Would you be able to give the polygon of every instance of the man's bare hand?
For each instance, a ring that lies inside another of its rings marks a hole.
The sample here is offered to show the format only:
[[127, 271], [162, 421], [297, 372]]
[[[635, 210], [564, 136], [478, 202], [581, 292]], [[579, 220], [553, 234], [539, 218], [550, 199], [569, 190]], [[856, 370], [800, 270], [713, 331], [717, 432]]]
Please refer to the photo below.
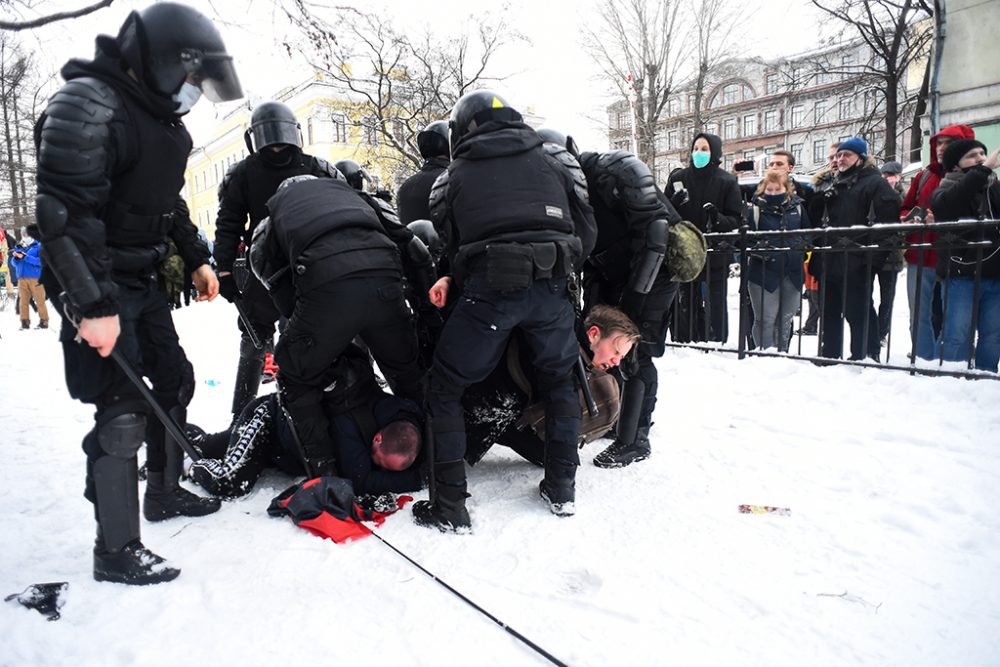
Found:
[[451, 276], [445, 276], [438, 279], [430, 289], [428, 295], [431, 304], [440, 309], [446, 305], [448, 293], [452, 282]]
[[83, 318], [80, 323], [78, 331], [80, 337], [92, 347], [96, 349], [101, 357], [109, 356], [120, 334], [120, 322], [118, 314], [112, 316], [93, 318]]
[[198, 293], [195, 301], [210, 301], [217, 297], [219, 293], [219, 284], [217, 276], [207, 264], [203, 264], [191, 274], [192, 282]]
[[992, 170], [996, 170], [1000, 164], [1000, 147], [990, 154], [984, 165]]

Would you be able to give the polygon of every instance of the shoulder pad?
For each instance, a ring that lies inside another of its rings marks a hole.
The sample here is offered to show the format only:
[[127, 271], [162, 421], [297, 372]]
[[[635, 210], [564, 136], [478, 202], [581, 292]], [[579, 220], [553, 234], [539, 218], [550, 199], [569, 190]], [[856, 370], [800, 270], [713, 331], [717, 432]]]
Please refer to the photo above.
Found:
[[112, 87], [100, 80], [88, 77], [70, 80], [51, 98], [42, 117], [37, 131], [38, 143], [38, 170], [53, 175], [65, 175], [75, 181], [85, 175], [103, 173], [106, 161], [110, 135], [109, 124], [122, 107], [119, 95]]
[[245, 159], [237, 162], [230, 166], [226, 172], [218, 188], [218, 199], [222, 199], [224, 193], [229, 187], [234, 180], [244, 178], [246, 171]]
[[390, 222], [401, 226], [397, 213], [393, 207], [387, 202], [379, 197], [366, 193], [365, 193], [368, 200], [379, 212], [383, 218]]
[[447, 213], [447, 197], [450, 175], [450, 170], [446, 168], [437, 178], [433, 184], [429, 196], [429, 209], [432, 220], [436, 226], [440, 225]]
[[555, 143], [546, 143], [542, 145], [545, 152], [549, 157], [553, 158], [568, 172], [572, 179], [575, 193], [580, 200], [589, 204], [589, 197], [586, 178], [582, 168], [579, 163], [567, 149]]
[[340, 171], [338, 170], [326, 160], [322, 158], [314, 157], [314, 161], [312, 173], [316, 176], [323, 177], [328, 177], [347, 182], [346, 179]]
[[654, 178], [648, 166], [632, 154], [628, 152], [619, 150], [601, 156], [597, 167], [614, 178], [619, 196], [628, 207], [639, 209], [650, 209], [660, 206], [660, 201], [657, 195]]

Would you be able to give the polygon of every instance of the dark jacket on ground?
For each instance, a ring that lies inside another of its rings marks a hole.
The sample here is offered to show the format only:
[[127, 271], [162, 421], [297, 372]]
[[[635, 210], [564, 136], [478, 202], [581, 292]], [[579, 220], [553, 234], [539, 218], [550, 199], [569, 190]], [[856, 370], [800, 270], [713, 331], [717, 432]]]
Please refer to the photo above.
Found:
[[[931, 197], [931, 206], [937, 221], [942, 222], [966, 219], [997, 219], [1000, 214], [1000, 185], [995, 174], [987, 166], [979, 165], [962, 172], [953, 171], [945, 175]], [[996, 228], [985, 230], [971, 230], [960, 235], [967, 241], [989, 241], [989, 245], [982, 248], [982, 277], [992, 279], [1000, 278], [1000, 237]], [[939, 255], [938, 274], [971, 278], [975, 276], [977, 250], [973, 248], [954, 248], [950, 253], [950, 270], [943, 255]]]
[[[747, 214], [747, 222], [751, 229], [757, 231], [768, 231], [805, 229], [809, 227], [809, 219], [802, 200], [796, 195], [787, 201], [784, 194], [778, 195], [762, 195], [754, 198]], [[751, 251], [748, 264], [748, 280], [752, 283], [764, 286], [765, 290], [772, 292], [777, 290], [783, 278], [787, 276], [800, 289], [804, 280], [803, 265], [805, 252], [757, 253]], [[787, 238], [782, 240], [775, 240], [771, 245], [779, 245], [783, 243], [800, 244], [800, 240]]]
[[241, 242], [249, 247], [253, 232], [259, 222], [267, 216], [267, 201], [276, 191], [281, 182], [289, 177], [308, 174], [319, 177], [330, 176], [330, 165], [324, 161], [303, 153], [298, 148], [290, 147], [285, 151], [293, 151], [289, 164], [278, 166], [270, 163], [258, 153], [252, 154], [232, 166], [221, 183], [218, 190], [219, 207], [217, 216], [214, 254], [218, 271], [231, 271]]
[[404, 226], [416, 220], [430, 220], [429, 197], [433, 184], [440, 174], [447, 169], [449, 161], [445, 158], [432, 157], [426, 161], [418, 172], [402, 183], [397, 192], [397, 204], [400, 221]]

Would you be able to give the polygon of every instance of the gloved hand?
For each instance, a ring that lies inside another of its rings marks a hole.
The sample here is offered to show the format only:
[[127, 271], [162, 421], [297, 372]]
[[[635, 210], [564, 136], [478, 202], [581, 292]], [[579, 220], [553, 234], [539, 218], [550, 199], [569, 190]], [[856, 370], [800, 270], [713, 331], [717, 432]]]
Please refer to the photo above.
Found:
[[236, 283], [233, 273], [221, 273], [218, 278], [219, 286], [219, 293], [228, 301], [232, 303], [243, 296]]
[[685, 205], [690, 201], [689, 192], [685, 189], [681, 189], [674, 193], [671, 198], [671, 203], [675, 209], [679, 209]]
[[708, 230], [711, 231], [711, 229], [718, 221], [718, 211], [715, 205], [710, 202], [703, 204], [703, 209], [705, 213], [706, 225]]

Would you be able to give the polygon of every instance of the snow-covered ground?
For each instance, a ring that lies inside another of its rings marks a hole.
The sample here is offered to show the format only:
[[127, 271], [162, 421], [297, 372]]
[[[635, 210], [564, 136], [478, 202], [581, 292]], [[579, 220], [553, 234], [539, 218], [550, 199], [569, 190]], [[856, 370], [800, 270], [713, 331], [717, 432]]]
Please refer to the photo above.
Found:
[[[1000, 650], [1000, 382], [916, 377], [873, 369], [819, 368], [803, 362], [670, 350], [662, 360], [652, 459], [624, 470], [606, 471], [589, 464], [604, 442], [587, 446], [579, 473], [576, 517], [554, 518], [537, 496], [540, 471], [497, 447], [470, 474], [472, 536], [449, 536], [414, 526], [408, 509], [388, 519], [379, 534], [555, 656], [570, 665], [999, 665]], [[17, 317], [0, 312], [3, 441], [0, 594], [19, 592], [32, 582], [69, 581], [62, 619], [53, 623], [14, 603], [0, 604], [0, 665], [267, 665], [271, 664], [544, 665], [544, 660], [373, 538], [341, 546], [312, 536], [285, 519], [267, 518], [265, 507], [290, 479], [268, 474], [249, 497], [225, 504], [215, 516], [142, 525], [145, 543], [184, 569], [178, 581], [144, 589], [97, 583], [91, 579], [92, 510], [82, 496], [84, 459], [78, 443], [90, 424], [90, 409], [69, 399], [63, 386], [61, 355], [54, 331], [16, 331]], [[221, 300], [179, 310], [177, 326], [200, 379], [190, 419], [212, 431], [226, 425], [236, 356], [235, 310]], [[742, 502], [791, 508], [790, 516], [739, 514]], [[906, 317], [905, 292], [900, 291], [895, 320]]]

